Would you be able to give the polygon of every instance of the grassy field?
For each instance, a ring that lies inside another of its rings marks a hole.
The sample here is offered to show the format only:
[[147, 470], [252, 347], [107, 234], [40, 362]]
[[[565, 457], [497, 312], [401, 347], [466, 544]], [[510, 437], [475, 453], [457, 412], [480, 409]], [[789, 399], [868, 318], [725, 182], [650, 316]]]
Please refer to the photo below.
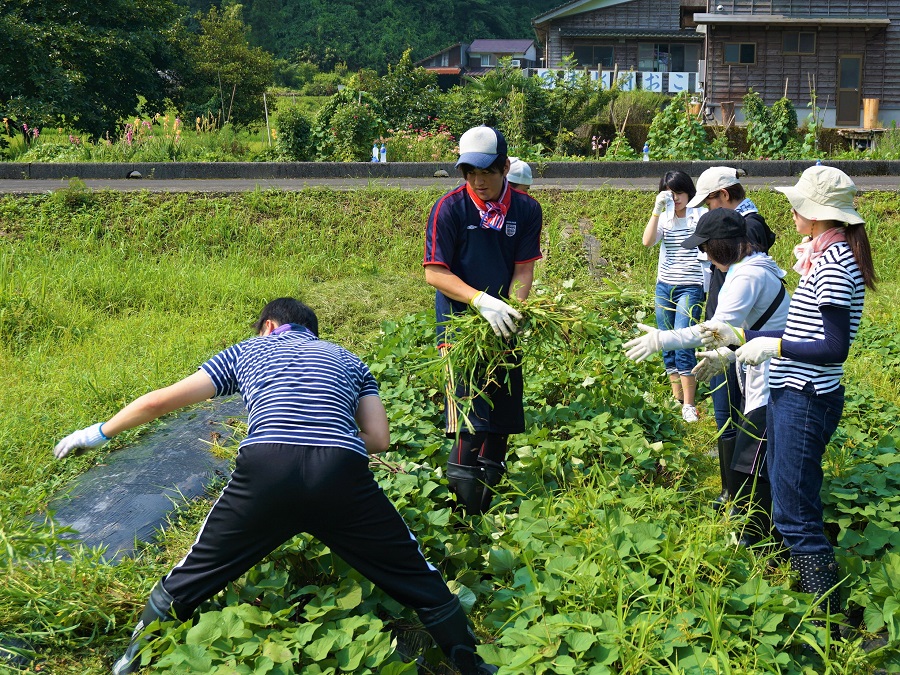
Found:
[[[257, 192], [235, 196], [92, 193], [76, 185], [48, 196], [0, 199], [0, 411], [0, 561], [7, 579], [0, 587], [0, 638], [24, 635], [44, 659], [41, 673], [101, 673], [123, 644], [150, 587], [185, 552], [208, 505], [185, 507], [161, 541], [116, 568], [100, 565], [89, 551], [69, 563], [33, 561], [54, 534], [27, 526], [27, 518], [74, 478], [148, 430], [124, 433], [105, 448], [56, 463], [51, 448], [63, 434], [109, 416], [130, 399], [187, 375], [218, 349], [248, 336], [254, 316], [268, 299], [297, 294], [318, 311], [322, 337], [340, 342], [378, 364], [399, 452], [389, 459], [416, 465], [382, 482], [445, 575], [472, 594], [479, 630], [502, 661], [523, 660], [503, 672], [589, 672], [567, 662], [592, 663], [590, 673], [718, 672], [865, 673], [897, 656], [900, 621], [900, 589], [867, 591], [893, 560], [889, 551], [900, 520], [900, 501], [884, 497], [889, 519], [878, 533], [864, 529], [870, 517], [837, 498], [828, 507], [842, 517], [841, 527], [884, 537], [884, 545], [863, 550], [856, 539], [846, 539], [841, 560], [851, 575], [850, 592], [859, 606], [881, 611], [894, 641], [876, 660], [849, 642], [822, 663], [779, 655], [798, 640], [797, 616], [806, 607], [791, 590], [786, 571], [766, 572], [765, 560], [736, 553], [723, 545], [733, 524], [718, 522], [703, 507], [716, 478], [708, 455], [714, 430], [709, 411], [701, 424], [687, 430], [667, 404], [660, 360], [635, 366], [621, 358], [620, 341], [633, 335], [632, 323], [651, 309], [657, 252], [639, 243], [654, 195], [623, 191], [541, 192], [546, 228], [537, 275], [539, 288], [561, 293], [590, 313], [584, 342], [534, 368], [534, 428], [517, 441], [515, 494], [509, 499], [519, 518], [494, 517], [469, 534], [456, 531], [448, 508], [429, 509], [432, 497], [446, 499], [446, 484], [421, 467], [442, 466], [435, 385], [404, 369], [428, 349], [432, 292], [422, 279], [422, 232], [429, 207], [440, 193], [393, 190]], [[863, 328], [847, 365], [848, 409], [829, 456], [828, 475], [850, 479], [873, 455], [884, 468], [900, 405], [900, 354], [893, 338], [899, 328], [900, 194], [868, 192], [860, 200], [881, 281], [879, 292], [868, 296]], [[252, 573], [220, 603], [260, 602], [263, 577], [296, 585], [297, 558], [322, 564], [315, 577], [320, 594], [345, 578], [327, 553], [304, 541], [287, 548]], [[751, 195], [779, 236], [773, 255], [787, 269], [796, 239], [785, 198], [768, 190]], [[373, 671], [360, 663], [344, 672], [403, 672], [379, 638], [367, 636]], [[382, 617], [400, 610], [357, 579], [362, 599], [350, 609]], [[191, 636], [172, 632], [166, 672], [212, 672], [173, 657]], [[221, 672], [290, 672], [282, 661], [265, 671], [261, 657], [244, 671], [226, 660], [230, 646], [209, 662]], [[737, 595], [780, 614], [763, 627], [735, 609]], [[605, 568], [598, 557], [608, 542], [639, 531], [643, 539], [609, 552], [621, 574]], [[591, 270], [578, 233], [588, 231], [598, 240], [601, 264]], [[740, 616], [731, 627], [737, 643], [715, 628], [726, 605]], [[289, 632], [296, 621], [278, 624], [279, 601], [271, 598], [272, 625]], [[658, 478], [659, 457], [669, 457], [670, 475]], [[752, 578], [764, 584], [751, 601], [746, 586]], [[608, 608], [588, 619], [581, 603]], [[634, 460], [617, 467], [612, 454]], [[585, 562], [561, 569], [570, 556]], [[533, 592], [535, 605], [516, 605]], [[694, 626], [674, 637], [674, 625]], [[336, 627], [350, 618], [328, 616]], [[596, 556], [597, 569], [583, 567]]]

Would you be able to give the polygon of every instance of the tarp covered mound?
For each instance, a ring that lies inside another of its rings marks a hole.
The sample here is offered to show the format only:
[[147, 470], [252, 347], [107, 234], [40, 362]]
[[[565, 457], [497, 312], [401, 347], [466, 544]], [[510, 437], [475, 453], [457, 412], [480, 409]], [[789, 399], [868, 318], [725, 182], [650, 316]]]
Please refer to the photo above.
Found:
[[78, 533], [74, 537], [89, 547], [106, 547], [105, 559], [112, 562], [133, 554], [138, 543], [149, 541], [166, 523], [166, 516], [178, 506], [205, 493], [207, 486], [217, 478], [228, 477], [229, 460], [215, 457], [211, 450], [211, 443], [225, 444], [232, 435], [230, 420], [246, 418], [246, 411], [239, 396], [203, 404], [164, 421], [150, 433], [140, 438], [133, 446], [110, 453], [104, 463], [90, 469], [50, 503], [49, 510], [58, 525], [70, 527]]

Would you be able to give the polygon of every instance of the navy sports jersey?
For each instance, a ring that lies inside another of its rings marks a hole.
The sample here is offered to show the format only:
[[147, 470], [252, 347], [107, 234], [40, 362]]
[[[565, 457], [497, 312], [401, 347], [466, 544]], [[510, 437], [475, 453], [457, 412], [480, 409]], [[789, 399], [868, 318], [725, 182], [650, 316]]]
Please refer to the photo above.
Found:
[[278, 443], [346, 448], [367, 456], [364, 441], [359, 437], [355, 417], [360, 397], [378, 395], [378, 385], [368, 368], [358, 357], [341, 347], [318, 339], [309, 331], [298, 326], [295, 330], [248, 339], [224, 350], [200, 366], [210, 377], [215, 387], [217, 396], [240, 392], [248, 412], [248, 437], [241, 442], [241, 447], [256, 443]]
[[[507, 298], [515, 266], [541, 259], [540, 243], [542, 212], [539, 203], [526, 193], [510, 188], [511, 202], [501, 231], [481, 227], [481, 214], [463, 184], [445, 195], [434, 204], [427, 223], [423, 265], [441, 265], [474, 288], [499, 298]], [[435, 300], [436, 316], [439, 323], [448, 319], [451, 314], [466, 311], [466, 303], [451, 300], [438, 291]]]

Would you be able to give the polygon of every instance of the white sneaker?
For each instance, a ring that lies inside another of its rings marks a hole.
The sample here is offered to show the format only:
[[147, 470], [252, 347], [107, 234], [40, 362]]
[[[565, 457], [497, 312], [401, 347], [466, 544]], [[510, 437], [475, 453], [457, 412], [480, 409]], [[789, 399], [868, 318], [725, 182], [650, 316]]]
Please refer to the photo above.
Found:
[[687, 403], [682, 406], [682, 417], [684, 421], [689, 423], [693, 423], [698, 421], [698, 415], [696, 407]]

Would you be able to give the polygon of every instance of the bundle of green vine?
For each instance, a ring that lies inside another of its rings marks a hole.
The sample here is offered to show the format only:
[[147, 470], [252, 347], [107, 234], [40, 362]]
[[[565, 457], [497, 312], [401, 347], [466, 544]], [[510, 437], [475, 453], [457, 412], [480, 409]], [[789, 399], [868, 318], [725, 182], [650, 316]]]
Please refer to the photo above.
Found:
[[531, 357], [561, 349], [567, 349], [580, 330], [585, 316], [583, 308], [577, 304], [563, 303], [564, 295], [534, 294], [525, 301], [510, 298], [510, 304], [524, 317], [517, 322], [518, 333], [510, 339], [495, 335], [489, 323], [474, 310], [456, 315], [442, 324], [445, 330], [444, 341], [449, 347], [435, 364], [442, 368], [456, 388], [462, 386], [466, 393], [462, 398], [452, 392], [462, 410], [464, 420], [475, 398], [485, 397], [492, 388], [505, 384], [507, 369], [521, 362], [523, 354], [527, 351]]

